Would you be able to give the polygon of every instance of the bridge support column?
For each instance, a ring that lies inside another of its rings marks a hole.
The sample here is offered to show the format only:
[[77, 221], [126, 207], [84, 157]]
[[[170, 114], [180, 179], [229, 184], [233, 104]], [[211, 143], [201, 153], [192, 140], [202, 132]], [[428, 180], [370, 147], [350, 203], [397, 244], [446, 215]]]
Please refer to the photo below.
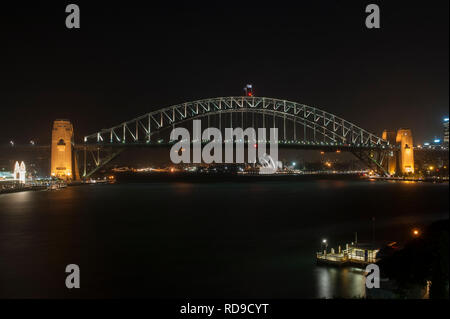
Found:
[[87, 155], [86, 157], [87, 149], [85, 145], [84, 150], [84, 168], [83, 177], [85, 177], [87, 172], [86, 163], [87, 165]]
[[367, 165], [371, 169], [379, 174], [384, 175], [389, 175], [384, 165], [387, 152], [390, 152], [387, 150], [372, 150], [358, 149], [351, 152], [356, 156], [356, 157]]
[[276, 116], [274, 111], [272, 115], [273, 119], [273, 126], [271, 127], [275, 128], [276, 126]]
[[296, 120], [294, 117], [294, 125], [293, 123], [294, 127], [294, 141], [298, 140], [296, 138]]
[[231, 111], [230, 116], [230, 126], [232, 130], [233, 127], [233, 114]]
[[151, 117], [152, 116], [148, 115], [148, 130], [147, 128], [148, 132], [147, 141], [149, 144], [151, 141]]
[[303, 135], [304, 133], [303, 137], [303, 141], [306, 142], [306, 124], [304, 120], [303, 122], [303, 132], [304, 130]]

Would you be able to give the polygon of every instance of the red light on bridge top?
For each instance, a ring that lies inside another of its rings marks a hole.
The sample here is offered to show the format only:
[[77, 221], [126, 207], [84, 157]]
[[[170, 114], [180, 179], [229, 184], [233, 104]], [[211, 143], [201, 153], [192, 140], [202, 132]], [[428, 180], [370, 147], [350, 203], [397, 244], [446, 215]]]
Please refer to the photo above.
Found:
[[245, 94], [246, 96], [251, 97], [253, 96], [253, 88], [251, 84], [247, 84], [244, 88]]

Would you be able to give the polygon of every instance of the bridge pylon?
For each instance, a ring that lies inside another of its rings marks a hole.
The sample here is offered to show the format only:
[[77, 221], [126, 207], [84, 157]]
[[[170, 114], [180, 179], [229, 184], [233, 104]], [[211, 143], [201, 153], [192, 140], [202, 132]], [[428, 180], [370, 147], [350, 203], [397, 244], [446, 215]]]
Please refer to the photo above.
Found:
[[410, 129], [400, 128], [397, 133], [396, 140], [400, 147], [399, 167], [399, 171], [403, 174], [414, 174], [414, 159], [413, 142], [412, 133]]
[[68, 120], [63, 120], [59, 119], [54, 121], [52, 131], [51, 158], [51, 176], [59, 178], [67, 181], [79, 179], [78, 168], [76, 164], [76, 160], [73, 158], [74, 132], [72, 123]]
[[388, 160], [386, 162], [387, 166], [387, 170], [390, 175], [402, 175], [413, 174], [415, 170], [414, 165], [414, 157], [413, 142], [412, 133], [410, 129], [404, 128], [400, 128], [397, 132], [384, 130], [382, 136], [382, 138], [386, 140], [393, 145], [397, 145], [397, 149], [391, 150]]

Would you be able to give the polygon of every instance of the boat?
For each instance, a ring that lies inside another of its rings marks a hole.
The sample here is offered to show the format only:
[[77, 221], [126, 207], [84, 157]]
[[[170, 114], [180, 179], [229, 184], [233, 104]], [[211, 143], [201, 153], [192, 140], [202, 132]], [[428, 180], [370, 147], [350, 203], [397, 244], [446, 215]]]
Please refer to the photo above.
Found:
[[48, 186], [47, 189], [49, 191], [59, 190], [60, 188], [61, 187], [57, 184], [52, 184]]

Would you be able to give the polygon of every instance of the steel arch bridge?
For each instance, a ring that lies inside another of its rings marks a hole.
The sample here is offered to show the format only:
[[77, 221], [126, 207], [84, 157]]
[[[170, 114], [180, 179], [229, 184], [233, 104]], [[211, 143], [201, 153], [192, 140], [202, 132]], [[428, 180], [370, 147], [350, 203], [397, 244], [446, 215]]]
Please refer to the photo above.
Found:
[[[228, 115], [229, 119], [225, 119], [227, 127], [244, 127], [244, 113], [252, 114], [251, 120], [245, 118], [248, 126], [255, 127], [255, 115], [257, 125], [264, 128], [279, 126], [280, 122], [283, 128], [282, 139], [277, 142], [281, 145], [295, 144], [305, 148], [312, 147], [339, 147], [348, 149], [371, 167], [384, 172], [383, 163], [386, 151], [394, 148], [387, 141], [340, 117], [317, 108], [294, 102], [274, 98], [242, 96], [238, 97], [218, 97], [183, 103], [160, 109], [143, 115], [115, 126], [84, 137], [84, 176], [88, 177], [116, 156], [126, 148], [133, 146], [154, 146], [161, 143], [153, 138], [162, 131], [195, 119], [207, 119], [209, 128], [213, 118], [218, 118], [218, 128], [222, 131], [224, 117]], [[92, 152], [96, 167], [88, 173], [86, 169], [86, 149], [92, 150], [97, 149], [97, 158]], [[108, 148], [113, 151], [104, 159], [100, 159], [99, 148]], [[235, 113], [241, 113], [240, 119], [232, 117]], [[287, 132], [287, 121], [291, 126]]]

